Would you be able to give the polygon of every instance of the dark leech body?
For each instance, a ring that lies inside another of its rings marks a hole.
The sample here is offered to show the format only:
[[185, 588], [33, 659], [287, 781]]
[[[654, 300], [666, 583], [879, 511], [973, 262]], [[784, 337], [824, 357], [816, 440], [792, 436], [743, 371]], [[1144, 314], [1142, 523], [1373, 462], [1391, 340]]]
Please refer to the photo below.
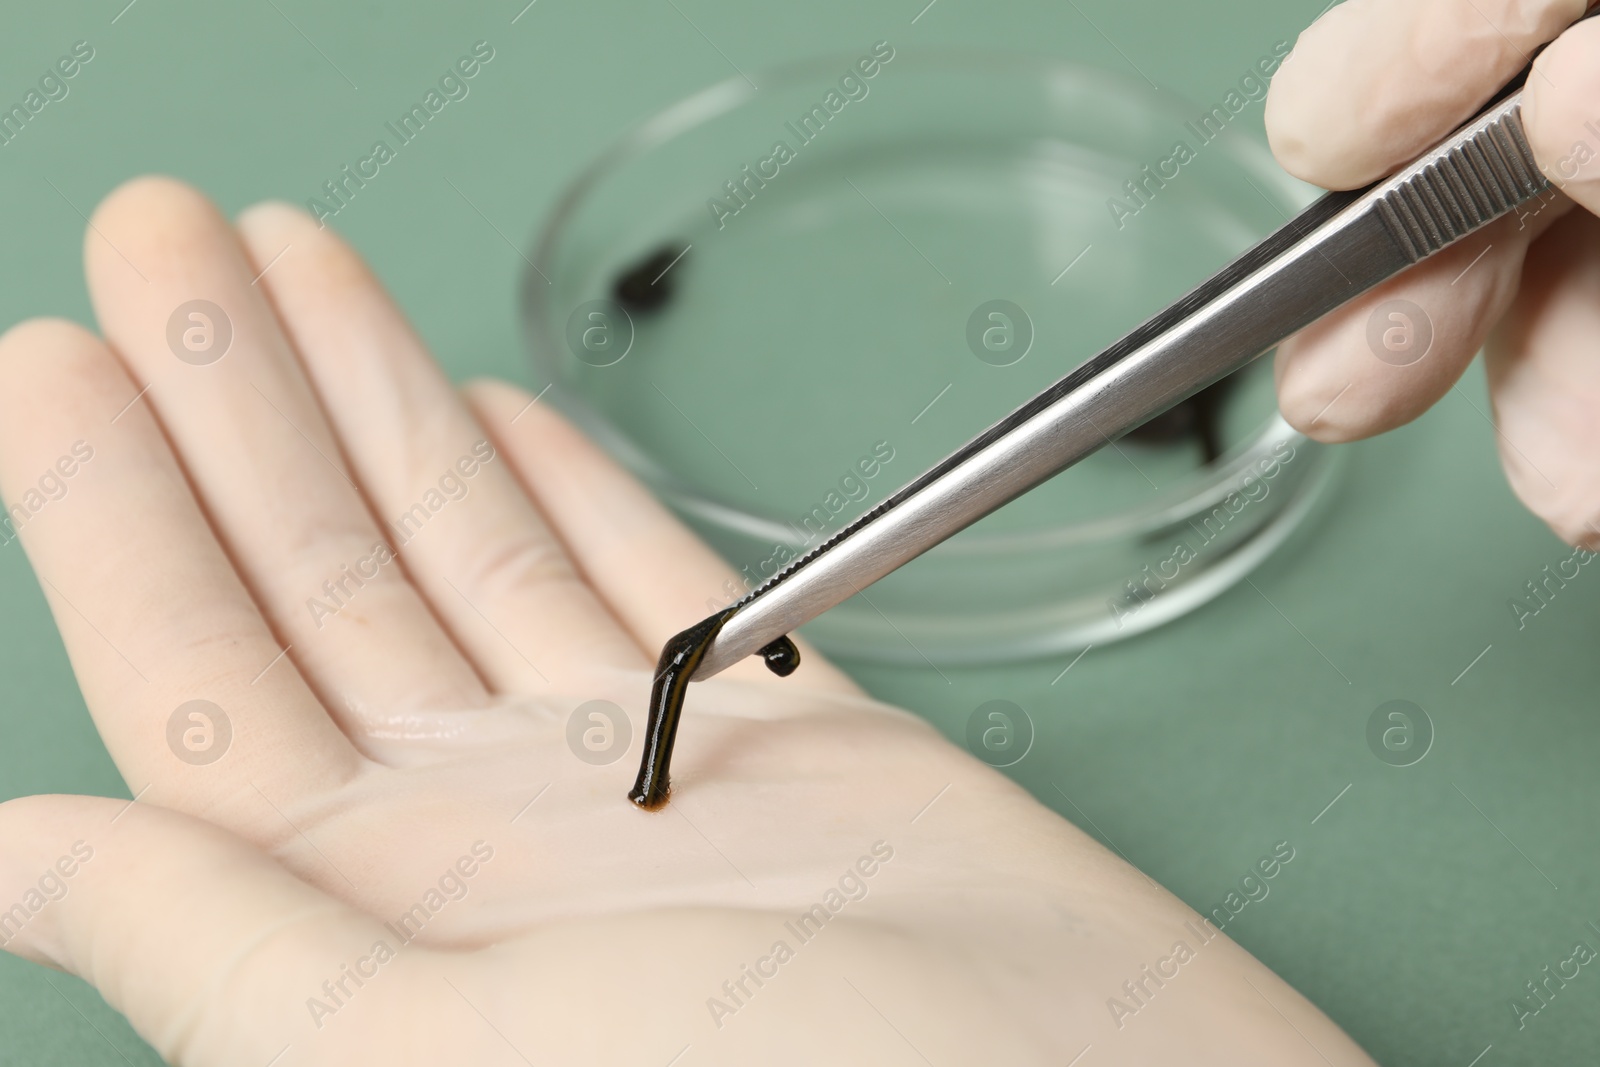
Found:
[[[719, 631], [739, 608], [730, 607], [705, 619], [668, 640], [663, 648], [652, 687], [640, 771], [628, 798], [645, 810], [659, 810], [668, 800], [670, 789], [670, 762], [677, 729], [690, 680]], [[800, 660], [798, 649], [785, 635], [763, 647], [759, 652], [769, 669], [780, 676], [787, 676], [798, 667]]]
[[686, 246], [674, 243], [665, 245], [619, 274], [613, 282], [613, 298], [630, 313], [646, 313], [658, 310], [668, 302], [673, 294], [673, 277], [671, 270], [687, 250]]
[[1234, 376], [1224, 378], [1131, 431], [1126, 436], [1131, 439], [1152, 444], [1169, 444], [1193, 437], [1199, 444], [1204, 465], [1211, 465], [1223, 454], [1224, 446], [1221, 436], [1221, 414], [1224, 403], [1235, 383]]
[[788, 636], [783, 636], [763, 647], [759, 652], [769, 670], [780, 677], [787, 677], [799, 666], [800, 660], [799, 650]]

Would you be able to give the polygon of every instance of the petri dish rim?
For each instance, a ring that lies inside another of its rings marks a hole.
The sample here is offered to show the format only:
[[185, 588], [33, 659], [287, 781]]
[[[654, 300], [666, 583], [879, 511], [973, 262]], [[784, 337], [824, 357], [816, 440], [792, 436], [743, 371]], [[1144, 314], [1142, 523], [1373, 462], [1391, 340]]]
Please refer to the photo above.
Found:
[[[536, 365], [548, 370], [552, 390], [562, 391], [559, 371], [542, 367], [543, 353], [559, 346], [548, 305], [546, 281], [559, 267], [563, 235], [589, 193], [610, 174], [645, 157], [652, 149], [757, 100], [758, 89], [737, 74], [706, 87], [642, 119], [611, 142], [564, 187], [536, 237], [530, 267], [524, 271], [522, 315]], [[1274, 414], [1214, 464], [1190, 472], [1136, 504], [1111, 513], [1034, 530], [997, 532], [969, 530], [931, 550], [942, 555], [1006, 554], [1048, 547], [1067, 547], [1160, 532], [1210, 499], [1220, 500], [1255, 457], [1282, 439], [1315, 447]], [[896, 50], [898, 68], [912, 67], [934, 74], [961, 71], [1084, 86], [1098, 92], [1115, 91], [1133, 106], [1182, 122], [1193, 106], [1181, 96], [1113, 70], [1025, 50], [952, 49]], [[786, 526], [776, 518], [729, 503], [666, 472], [638, 471], [674, 504], [718, 524], [779, 543], [793, 538]], [[1308, 200], [1308, 188], [1279, 169], [1264, 145], [1237, 134], [1217, 138], [1217, 151], [1264, 186], [1263, 192], [1287, 218]], [[755, 70], [752, 80], [759, 86], [800, 86], [833, 74], [856, 57], [837, 53]], [[574, 396], [564, 398], [582, 407], [584, 415], [616, 433], [608, 419]]]

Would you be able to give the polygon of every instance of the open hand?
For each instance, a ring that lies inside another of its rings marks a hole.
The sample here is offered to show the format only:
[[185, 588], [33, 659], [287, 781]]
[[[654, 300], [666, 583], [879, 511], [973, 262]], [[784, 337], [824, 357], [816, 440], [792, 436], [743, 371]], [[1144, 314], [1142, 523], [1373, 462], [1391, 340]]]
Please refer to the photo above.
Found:
[[[58, 623], [99, 731], [137, 800], [32, 796], [0, 805], [0, 908], [8, 950], [85, 977], [172, 1063], [205, 1067], [310, 1064], [1113, 1064], [1367, 1064], [1359, 1050], [1301, 997], [1181, 903], [911, 714], [874, 702], [809, 649], [797, 675], [780, 681], [754, 660], [692, 689], [676, 758], [674, 802], [656, 814], [627, 802], [656, 648], [696, 617], [731, 573], [648, 495], [543, 403], [506, 384], [474, 385], [461, 400], [357, 255], [299, 211], [269, 203], [229, 224], [199, 193], [167, 179], [126, 184], [98, 208], [85, 241], [89, 285], [104, 340], [65, 321], [28, 321], [0, 339], [0, 485]], [[633, 726], [633, 751], [622, 759], [619, 722], [590, 701], [610, 701]]]

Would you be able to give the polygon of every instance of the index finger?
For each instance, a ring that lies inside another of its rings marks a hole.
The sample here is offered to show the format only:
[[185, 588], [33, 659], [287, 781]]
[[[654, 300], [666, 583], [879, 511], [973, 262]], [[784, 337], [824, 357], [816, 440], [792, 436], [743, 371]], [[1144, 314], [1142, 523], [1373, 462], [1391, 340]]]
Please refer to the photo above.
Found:
[[1275, 76], [1264, 108], [1268, 138], [1275, 156], [1288, 172], [1327, 189], [1357, 188], [1409, 162], [1470, 117], [1532, 59], [1532, 54], [1584, 14], [1587, 0], [1350, 0], [1332, 9], [1305, 30]]

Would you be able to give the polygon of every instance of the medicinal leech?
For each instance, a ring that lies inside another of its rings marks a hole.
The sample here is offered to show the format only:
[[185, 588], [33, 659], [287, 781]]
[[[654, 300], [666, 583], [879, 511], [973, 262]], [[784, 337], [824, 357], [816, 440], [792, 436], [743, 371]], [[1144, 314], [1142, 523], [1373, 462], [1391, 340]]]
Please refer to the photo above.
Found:
[[[659, 810], [667, 802], [670, 790], [670, 761], [689, 681], [722, 627], [739, 609], [735, 606], [712, 615], [668, 640], [663, 648], [652, 687], [640, 771], [628, 798], [645, 810]], [[784, 635], [759, 650], [769, 670], [781, 677], [791, 674], [800, 664], [799, 651], [790, 638]]]

